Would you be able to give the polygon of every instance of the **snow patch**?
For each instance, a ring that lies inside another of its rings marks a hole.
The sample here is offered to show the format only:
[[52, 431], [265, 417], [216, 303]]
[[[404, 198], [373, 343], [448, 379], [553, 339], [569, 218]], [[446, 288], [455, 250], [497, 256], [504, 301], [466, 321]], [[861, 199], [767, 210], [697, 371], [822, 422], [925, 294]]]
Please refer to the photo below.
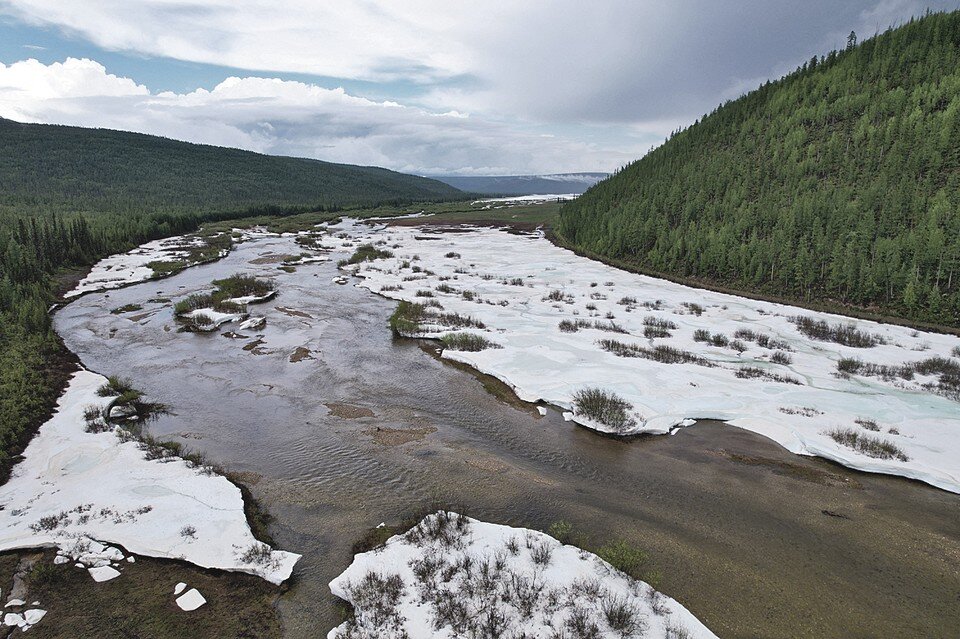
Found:
[[[442, 356], [469, 365], [508, 384], [523, 401], [551, 403], [564, 411], [564, 418], [598, 430], [613, 431], [578, 411], [573, 402], [578, 391], [596, 387], [627, 401], [634, 426], [617, 434], [667, 434], [698, 419], [714, 419], [767, 436], [794, 453], [820, 456], [859, 470], [911, 477], [953, 492], [960, 492], [960, 403], [937, 392], [935, 376], [917, 374], [912, 380], [840, 374], [838, 364], [843, 357], [891, 367], [915, 364], [936, 356], [958, 362], [959, 338], [702, 290], [623, 271], [573, 254], [548, 242], [541, 234], [519, 235], [493, 229], [434, 235], [430, 241], [418, 240], [424, 229], [413, 227], [369, 227], [344, 220], [336, 229], [350, 235], [353, 244], [387, 242], [395, 256], [358, 264], [351, 272], [365, 280], [359, 285], [391, 299], [422, 303], [416, 292], [429, 289], [444, 313], [472, 317], [487, 327], [479, 332], [503, 348], [473, 352], [445, 349]], [[878, 336], [881, 342], [870, 349], [807, 338], [790, 319], [798, 315]], [[839, 427], [893, 444], [907, 458], [876, 457], [834, 440], [829, 433]], [[426, 320], [417, 334], [436, 338], [465, 329]], [[692, 359], [674, 364], [656, 360], [671, 354], [664, 346]], [[877, 423], [878, 433], [866, 429], [866, 419]], [[444, 258], [450, 251], [462, 256], [457, 260]]]
[[192, 611], [197, 609], [205, 604], [206, 600], [198, 590], [194, 589], [190, 589], [185, 593], [177, 598], [176, 601], [177, 605], [184, 611]]
[[611, 639], [627, 636], [658, 638], [685, 636], [694, 639], [715, 638], [714, 634], [678, 602], [661, 594], [645, 583], [627, 576], [593, 554], [562, 543], [542, 532], [482, 522], [443, 511], [428, 517], [406, 534], [391, 537], [381, 549], [357, 555], [351, 565], [330, 583], [331, 592], [355, 606], [355, 618], [328, 632], [328, 639], [405, 638], [416, 639], [476, 636], [480, 623], [489, 631], [481, 636], [521, 636], [538, 637], [571, 636], [566, 633], [596, 627], [596, 633], [575, 635]]
[[[84, 411], [89, 406], [105, 407], [112, 399], [98, 396], [97, 389], [108, 381], [102, 376], [83, 370], [75, 373], [58, 403], [57, 412], [40, 429], [25, 451], [23, 460], [13, 469], [11, 479], [0, 488], [0, 551], [39, 547], [60, 547], [64, 554], [75, 558], [79, 567], [92, 568], [91, 575], [117, 573], [109, 564], [123, 559], [123, 553], [102, 543], [115, 543], [138, 555], [184, 560], [199, 566], [251, 573], [278, 585], [288, 578], [300, 555], [271, 549], [254, 538], [245, 517], [240, 489], [226, 479], [206, 472], [179, 458], [149, 461], [135, 441], [124, 441], [114, 433], [86, 433]], [[180, 532], [186, 522], [196, 530], [195, 539], [185, 540]]]

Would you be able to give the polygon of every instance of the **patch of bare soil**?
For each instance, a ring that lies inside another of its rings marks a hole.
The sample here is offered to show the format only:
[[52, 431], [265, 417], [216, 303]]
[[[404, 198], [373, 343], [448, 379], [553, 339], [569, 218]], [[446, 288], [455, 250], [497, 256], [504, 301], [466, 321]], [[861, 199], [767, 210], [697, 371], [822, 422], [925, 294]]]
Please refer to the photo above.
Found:
[[249, 264], [256, 265], [260, 265], [281, 263], [287, 261], [296, 257], [297, 256], [286, 254], [268, 254], [249, 261]]
[[292, 363], [297, 363], [306, 359], [315, 359], [311, 354], [311, 350], [305, 347], [301, 346], [296, 348], [294, 352], [289, 356], [289, 361]]
[[255, 355], [264, 355], [269, 353], [270, 351], [266, 349], [260, 348], [264, 341], [261, 337], [246, 344], [242, 347], [244, 351], [250, 352]]
[[764, 467], [769, 469], [773, 473], [827, 486], [841, 486], [850, 488], [861, 489], [862, 485], [855, 479], [805, 464], [795, 463], [758, 456], [752, 456], [728, 452], [720, 449], [714, 453], [739, 464]]
[[398, 429], [387, 427], [379, 427], [364, 431], [364, 434], [370, 435], [377, 444], [388, 446], [399, 446], [410, 442], [423, 440], [426, 436], [438, 430], [430, 425], [425, 427], [402, 429]]
[[330, 411], [330, 415], [341, 418], [348, 419], [355, 419], [371, 417], [375, 417], [374, 412], [368, 408], [342, 403], [333, 402], [324, 404]]
[[309, 319], [313, 319], [312, 316], [302, 311], [279, 306], [275, 308], [278, 311], [292, 317], [297, 317]]
[[[30, 563], [20, 561], [27, 556], [35, 560], [18, 581], [21, 598], [28, 602], [39, 601], [39, 607], [49, 612], [40, 622], [29, 629], [29, 636], [39, 638], [81, 637], [91, 639], [126, 637], [175, 638], [237, 637], [271, 639], [281, 637], [281, 628], [274, 604], [283, 590], [255, 576], [202, 569], [182, 562], [138, 557], [135, 563], [122, 562], [118, 569], [123, 573], [118, 578], [100, 583], [94, 582], [86, 570], [74, 567], [72, 562], [60, 565], [52, 563], [56, 552], [49, 550], [37, 556], [33, 553], [3, 553], [0, 557], [0, 585], [5, 593], [11, 592], [17, 573]], [[174, 587], [180, 580], [198, 589], [208, 602], [193, 612], [184, 612], [175, 604]]]

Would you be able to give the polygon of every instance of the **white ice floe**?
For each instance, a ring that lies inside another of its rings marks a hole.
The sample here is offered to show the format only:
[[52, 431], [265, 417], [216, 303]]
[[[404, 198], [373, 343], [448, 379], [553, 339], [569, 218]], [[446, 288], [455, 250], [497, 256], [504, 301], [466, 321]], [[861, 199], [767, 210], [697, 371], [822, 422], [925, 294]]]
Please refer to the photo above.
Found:
[[17, 626], [22, 627], [27, 623], [22, 615], [18, 613], [6, 613], [4, 616], [4, 625], [10, 627]]
[[566, 201], [573, 200], [579, 197], [579, 194], [573, 193], [568, 194], [537, 194], [507, 197], [482, 199], [472, 202], [472, 205], [485, 204], [485, 208], [499, 208], [495, 205], [508, 206], [524, 204], [523, 205], [541, 204], [547, 202]]
[[[10, 480], [0, 488], [0, 550], [55, 546], [77, 559], [80, 567], [101, 565], [104, 574], [110, 563], [123, 559], [123, 553], [104, 544], [117, 544], [138, 555], [186, 560], [198, 566], [250, 573], [277, 584], [288, 578], [300, 555], [271, 549], [254, 538], [246, 521], [240, 489], [221, 476], [204, 472], [179, 458], [149, 461], [135, 441], [123, 441], [114, 432], [86, 433], [84, 409], [91, 406], [104, 407], [112, 400], [96, 394], [105, 377], [81, 370], [73, 376], [52, 418], [44, 424], [24, 452], [24, 458], [13, 470]], [[186, 523], [196, 530], [193, 538], [186, 540], [180, 532]]]
[[251, 317], [239, 324], [239, 330], [256, 330], [260, 329], [264, 327], [266, 323], [266, 318], [261, 316], [257, 317]]
[[328, 632], [328, 639], [343, 637], [396, 639], [449, 638], [471, 636], [545, 637], [590, 636], [600, 639], [640, 636], [656, 639], [671, 637], [712, 638], [716, 636], [681, 604], [617, 570], [593, 554], [562, 543], [541, 532], [476, 521], [453, 513], [441, 512], [427, 517], [408, 533], [391, 537], [383, 548], [357, 555], [351, 565], [329, 585], [333, 594], [353, 604], [356, 618]]
[[25, 601], [21, 599], [16, 598], [8, 601], [5, 605], [5, 607], [17, 607], [25, 605]]
[[47, 611], [42, 609], [27, 609], [24, 614], [24, 619], [26, 623], [30, 625], [34, 625], [38, 623], [47, 613]]
[[97, 582], [103, 582], [108, 581], [120, 576], [122, 574], [117, 570], [110, 566], [101, 566], [97, 567], [92, 567], [87, 569], [91, 577]]
[[92, 291], [109, 290], [130, 284], [147, 280], [153, 277], [154, 270], [146, 265], [155, 261], [173, 261], [183, 259], [187, 254], [186, 248], [203, 245], [204, 241], [200, 238], [189, 236], [178, 236], [146, 243], [127, 253], [113, 255], [99, 261], [74, 289], [64, 295], [66, 299]]
[[247, 317], [247, 313], [230, 313], [218, 312], [211, 308], [199, 308], [183, 314], [182, 317], [191, 320], [198, 316], [205, 318], [210, 322], [205, 321], [202, 323], [192, 322], [191, 326], [194, 330], [201, 331], [214, 331], [224, 324], [243, 320]]
[[[936, 357], [960, 367], [960, 338], [697, 289], [616, 269], [556, 247], [539, 235], [520, 235], [489, 229], [430, 235], [431, 241], [418, 240], [424, 228], [364, 226], [347, 221], [338, 227], [357, 243], [380, 242], [391, 247], [394, 256], [345, 268], [365, 279], [361, 285], [392, 299], [442, 304], [442, 313], [457, 313], [482, 322], [486, 329], [460, 327], [427, 308], [431, 318], [421, 324], [419, 336], [438, 337], [455, 332], [478, 332], [501, 347], [474, 352], [445, 349], [442, 356], [470, 365], [507, 383], [524, 401], [552, 403], [568, 412], [564, 416], [597, 430], [625, 434], [663, 434], [698, 419], [716, 419], [769, 437], [794, 453], [824, 457], [856, 469], [911, 477], [954, 492], [960, 492], [960, 404], [934, 375], [918, 372], [910, 379], [838, 374], [841, 357], [889, 367], [915, 366]], [[574, 394], [592, 387], [616, 394], [633, 406], [626, 429], [611, 428], [575, 412]], [[882, 343], [867, 349], [807, 338], [789, 318], [807, 317], [877, 336]], [[874, 457], [835, 440], [828, 433], [834, 429], [848, 429], [857, 436], [891, 443], [906, 456]], [[663, 363], [648, 358], [659, 347], [669, 347], [693, 362]], [[600, 340], [611, 340], [605, 345], [628, 357], [601, 348]], [[723, 338], [705, 342], [704, 332]]]
[[175, 585], [174, 590], [174, 595], [180, 595], [185, 589], [187, 585], [187, 584], [183, 582], [179, 582]]
[[277, 294], [275, 290], [262, 295], [250, 295], [231, 298], [224, 301], [242, 305], [254, 304], [264, 302], [270, 300]]
[[538, 406], [537, 408], [539, 415], [544, 416], [548, 413], [546, 408], [542, 406]]
[[206, 603], [205, 599], [199, 591], [195, 589], [191, 589], [177, 598], [176, 601], [177, 605], [183, 610], [188, 611], [192, 611], [197, 609]]

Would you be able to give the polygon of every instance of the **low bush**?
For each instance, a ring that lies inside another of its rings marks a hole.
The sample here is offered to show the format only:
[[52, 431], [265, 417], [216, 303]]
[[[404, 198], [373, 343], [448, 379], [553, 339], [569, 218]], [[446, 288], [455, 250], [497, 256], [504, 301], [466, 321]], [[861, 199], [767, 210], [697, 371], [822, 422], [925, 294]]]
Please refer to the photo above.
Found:
[[601, 600], [601, 609], [609, 628], [623, 637], [640, 635], [646, 629], [639, 608], [630, 602], [627, 598], [606, 593]]
[[644, 328], [644, 337], [649, 339], [664, 338], [668, 338], [672, 335], [670, 331], [665, 328], [658, 326], [646, 325]]
[[259, 279], [250, 275], [238, 273], [225, 278], [216, 280], [212, 282], [218, 289], [214, 296], [216, 302], [231, 298], [251, 296], [262, 297], [275, 291], [275, 284], [269, 280]]
[[392, 330], [399, 335], [408, 335], [420, 332], [420, 324], [427, 315], [426, 307], [422, 304], [418, 304], [406, 301], [400, 301], [396, 309], [389, 319], [389, 323]]
[[615, 432], [622, 433], [628, 431], [638, 423], [631, 413], [633, 405], [611, 392], [596, 388], [584, 388], [575, 393], [573, 399], [575, 414], [612, 428]]
[[596, 342], [602, 349], [620, 357], [637, 357], [668, 364], [689, 363], [707, 367], [715, 367], [714, 363], [702, 357], [689, 352], [665, 345], [659, 345], [648, 348], [643, 346], [623, 343], [616, 340], [605, 339]]
[[795, 324], [800, 332], [812, 339], [820, 341], [828, 341], [855, 348], [868, 348], [886, 343], [882, 336], [861, 331], [848, 324], [840, 324], [830, 325], [824, 320], [817, 320], [804, 316], [794, 316], [788, 320]]
[[790, 376], [776, 374], [757, 367], [745, 366], [737, 369], [735, 373], [736, 377], [742, 379], [762, 379], [768, 381], [798, 385], [803, 385], [800, 380]]
[[636, 579], [643, 579], [643, 568], [647, 559], [647, 555], [644, 551], [621, 540], [617, 540], [602, 546], [595, 551], [599, 557], [621, 572]]
[[395, 255], [391, 251], [384, 249], [380, 249], [372, 244], [368, 243], [358, 247], [350, 257], [342, 262], [342, 265], [352, 265], [374, 260], [381, 259], [391, 258]]
[[904, 462], [910, 461], [908, 457], [898, 446], [887, 440], [877, 437], [867, 435], [850, 428], [836, 428], [827, 433], [832, 439], [838, 443], [870, 457], [880, 459], [894, 459]]
[[101, 397], [105, 397], [118, 396], [130, 391], [134, 390], [132, 381], [127, 378], [112, 375], [107, 377], [107, 382], [99, 387], [96, 394]]
[[782, 351], [776, 351], [771, 355], [770, 360], [771, 362], [783, 365], [789, 365], [793, 362], [791, 356], [786, 353]]
[[481, 335], [472, 333], [454, 333], [443, 336], [441, 340], [446, 348], [455, 351], [477, 352], [489, 349], [499, 349], [503, 347], [493, 342]]
[[644, 326], [660, 328], [667, 330], [675, 330], [679, 327], [674, 322], [653, 316], [646, 316], [643, 321]]

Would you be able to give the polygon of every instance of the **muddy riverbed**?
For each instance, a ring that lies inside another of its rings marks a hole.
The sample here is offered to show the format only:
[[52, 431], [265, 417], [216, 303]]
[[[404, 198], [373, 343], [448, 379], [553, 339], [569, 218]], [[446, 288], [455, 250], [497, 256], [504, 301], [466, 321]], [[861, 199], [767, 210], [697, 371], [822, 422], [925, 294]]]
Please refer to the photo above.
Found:
[[[540, 529], [563, 518], [598, 541], [621, 537], [648, 550], [662, 590], [679, 601], [722, 637], [949, 637], [960, 627], [960, 496], [901, 479], [856, 473], [823, 461], [794, 456], [758, 435], [706, 421], [672, 435], [624, 442], [605, 438], [569, 423], [551, 409], [546, 416], [496, 399], [473, 374], [431, 357], [416, 340], [394, 340], [386, 323], [394, 304], [355, 286], [332, 283], [337, 271], [332, 262], [303, 265], [291, 274], [278, 269], [273, 256], [300, 252], [290, 238], [273, 238], [244, 243], [223, 261], [186, 270], [173, 278], [83, 297], [56, 313], [56, 328], [86, 366], [100, 373], [124, 375], [174, 410], [149, 426], [154, 435], [178, 440], [241, 476], [275, 517], [271, 531], [280, 547], [304, 554], [279, 608], [287, 637], [320, 637], [341, 619], [326, 584], [350, 563], [352, 545], [367, 529], [436, 502], [461, 507], [478, 519]], [[177, 333], [171, 304], [189, 293], [211, 290], [210, 281], [239, 271], [277, 278], [279, 296], [250, 310], [267, 318], [266, 328], [244, 332], [229, 324], [213, 334]], [[143, 310], [113, 315], [110, 310], [137, 303]]]

